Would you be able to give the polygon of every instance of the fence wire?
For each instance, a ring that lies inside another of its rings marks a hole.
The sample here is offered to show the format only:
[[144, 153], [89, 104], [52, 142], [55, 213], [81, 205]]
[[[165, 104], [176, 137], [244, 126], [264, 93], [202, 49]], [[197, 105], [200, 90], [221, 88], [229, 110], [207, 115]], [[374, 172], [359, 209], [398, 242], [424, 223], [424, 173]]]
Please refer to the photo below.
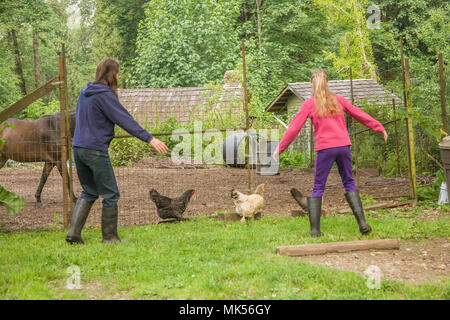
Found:
[[[151, 201], [149, 193], [151, 189], [155, 189], [162, 195], [170, 197], [179, 197], [185, 190], [195, 189], [196, 193], [191, 199], [183, 216], [187, 218], [206, 216], [236, 211], [231, 196], [232, 188], [247, 194], [250, 179], [250, 193], [260, 184], [266, 183], [265, 202], [262, 214], [273, 216], [289, 216], [291, 211], [300, 209], [290, 194], [291, 188], [299, 189], [306, 196], [310, 195], [313, 185], [313, 169], [296, 165], [278, 167], [270, 165], [270, 157], [283, 133], [273, 134], [271, 130], [253, 130], [251, 134], [250, 172], [245, 161], [245, 138], [241, 140], [238, 150], [237, 166], [230, 166], [230, 162], [223, 161], [223, 142], [229, 137], [240, 133], [235, 131], [215, 133], [211, 133], [216, 139], [205, 138], [204, 132], [199, 138], [191, 135], [191, 140], [199, 139], [203, 143], [200, 156], [193, 150], [179, 158], [158, 155], [153, 152], [143, 153], [129, 162], [117, 161], [121, 148], [110, 148], [110, 157], [120, 164], [113, 166], [120, 192], [119, 209], [119, 226], [142, 225], [160, 222], [156, 205]], [[27, 202], [25, 208], [17, 214], [12, 216], [0, 213], [0, 227], [9, 230], [17, 230], [43, 228], [62, 226], [62, 181], [58, 170], [53, 169], [43, 189], [41, 206], [36, 205], [35, 193], [40, 181], [44, 164], [38, 154], [52, 146], [48, 141], [32, 146], [27, 140], [22, 147], [37, 163], [15, 162], [0, 171], [0, 184], [24, 198]], [[371, 173], [367, 175], [361, 174], [360, 192], [370, 195], [375, 199], [395, 198], [408, 194], [408, 179], [394, 177], [389, 179], [381, 178]], [[344, 193], [338, 172], [334, 170], [329, 177], [323, 205], [330, 207], [339, 207], [345, 205]], [[101, 224], [102, 199], [100, 197], [93, 206], [86, 225], [99, 228]], [[122, 143], [131, 151], [136, 151], [140, 148], [149, 148], [146, 144], [134, 138], [115, 139], [114, 143]], [[82, 190], [78, 180], [75, 168], [71, 168], [75, 196], [79, 197]], [[381, 137], [377, 137], [373, 140], [378, 144]], [[172, 145], [171, 151], [176, 150], [176, 146]], [[12, 158], [20, 159], [15, 154]], [[172, 139], [172, 135], [165, 138]], [[266, 141], [273, 141], [272, 145]], [[130, 147], [132, 141], [136, 142]], [[306, 140], [301, 137], [300, 141]]]

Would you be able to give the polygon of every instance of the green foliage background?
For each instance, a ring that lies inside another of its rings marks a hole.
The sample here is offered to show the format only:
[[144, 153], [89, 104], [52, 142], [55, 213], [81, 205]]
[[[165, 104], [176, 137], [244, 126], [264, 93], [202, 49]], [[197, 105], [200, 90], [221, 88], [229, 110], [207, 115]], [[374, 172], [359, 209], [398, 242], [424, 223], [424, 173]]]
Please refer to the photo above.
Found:
[[[448, 80], [450, 3], [442, 0], [353, 0], [347, 1], [313, 0], [139, 0], [3, 0], [0, 4], [0, 110], [22, 97], [19, 74], [16, 65], [17, 58], [10, 34], [15, 29], [26, 89], [28, 93], [36, 87], [33, 53], [33, 31], [38, 34], [41, 84], [58, 74], [58, 56], [62, 42], [66, 43], [70, 107], [74, 108], [80, 91], [87, 81], [92, 81], [97, 63], [105, 57], [118, 58], [121, 64], [120, 87], [171, 87], [204, 86], [220, 91], [224, 72], [228, 70], [242, 70], [240, 39], [246, 39], [248, 71], [248, 83], [251, 95], [249, 112], [255, 117], [254, 128], [268, 128], [279, 126], [270, 116], [262, 112], [288, 82], [308, 81], [314, 68], [326, 68], [331, 79], [348, 79], [348, 67], [352, 67], [355, 78], [374, 78], [398, 96], [403, 97], [402, 91], [399, 37], [403, 36], [406, 56], [410, 59], [417, 168], [420, 175], [435, 175], [439, 168], [424, 155], [428, 153], [439, 160], [440, 154], [437, 144], [443, 137], [440, 109], [438, 62], [438, 54], [443, 53], [445, 64], [445, 75]], [[395, 134], [393, 125], [387, 126], [390, 139], [387, 146], [377, 134], [365, 133], [358, 137], [360, 164], [379, 167], [385, 175], [397, 175], [397, 155], [395, 151]], [[213, 97], [210, 103], [204, 107], [210, 111], [210, 116], [203, 126], [208, 128], [239, 127], [243, 125], [243, 117], [227, 111], [217, 113], [212, 107], [221, 97]], [[114, 142], [112, 146], [118, 156], [117, 164], [128, 164], [149, 152], [148, 146], [129, 139]], [[58, 97], [56, 90], [19, 115], [23, 118], [33, 119], [44, 113], [55, 111]], [[366, 105], [363, 109], [382, 122], [405, 116], [405, 108], [399, 108], [394, 116], [392, 109]], [[398, 126], [402, 174], [406, 172], [405, 128], [402, 120]], [[379, 8], [381, 20], [379, 29], [372, 29], [365, 23], [371, 17], [370, 4]], [[303, 165], [308, 161], [294, 154], [282, 159], [283, 163]], [[175, 121], [168, 121], [163, 128], [169, 131], [180, 125]], [[358, 124], [354, 130], [363, 129]], [[192, 123], [184, 127], [192, 129]], [[261, 5], [258, 12], [256, 2]], [[283, 115], [288, 122], [289, 115]]]

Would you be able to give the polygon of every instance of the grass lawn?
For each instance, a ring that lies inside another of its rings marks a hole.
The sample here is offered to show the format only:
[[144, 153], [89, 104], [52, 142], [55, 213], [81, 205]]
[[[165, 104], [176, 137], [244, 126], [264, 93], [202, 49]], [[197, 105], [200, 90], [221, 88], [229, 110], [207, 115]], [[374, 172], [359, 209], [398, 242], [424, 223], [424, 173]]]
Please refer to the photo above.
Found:
[[[258, 221], [226, 223], [206, 218], [200, 218], [178, 224], [165, 224], [119, 228], [119, 235], [123, 238], [132, 238], [131, 242], [115, 244], [101, 244], [101, 230], [89, 227], [82, 234], [87, 245], [70, 245], [65, 242], [65, 230], [0, 234], [0, 299], [450, 299], [450, 280], [417, 285], [383, 280], [380, 289], [368, 289], [366, 278], [361, 275], [310, 264], [299, 259], [275, 255], [276, 246], [310, 243], [392, 238], [417, 240], [450, 236], [449, 217], [443, 216], [431, 221], [421, 221], [405, 218], [403, 212], [383, 210], [367, 214], [367, 219], [374, 230], [369, 236], [361, 236], [352, 215], [332, 216], [322, 220], [322, 230], [326, 236], [317, 239], [309, 238], [309, 223], [307, 218], [265, 217]], [[73, 265], [80, 267], [81, 289], [67, 290], [66, 283], [70, 275], [66, 270]], [[420, 214], [419, 208], [411, 210], [411, 215]]]

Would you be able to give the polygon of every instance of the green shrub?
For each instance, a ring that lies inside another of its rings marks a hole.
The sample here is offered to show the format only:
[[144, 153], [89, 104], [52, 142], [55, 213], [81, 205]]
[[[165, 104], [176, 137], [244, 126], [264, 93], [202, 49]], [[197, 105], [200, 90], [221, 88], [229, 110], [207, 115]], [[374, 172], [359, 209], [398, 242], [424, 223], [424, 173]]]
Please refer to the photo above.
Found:
[[444, 170], [440, 170], [436, 172], [435, 177], [431, 183], [427, 185], [418, 185], [417, 187], [417, 191], [418, 199], [422, 201], [423, 200], [432, 200], [437, 201], [440, 193], [440, 189], [442, 182], [445, 182], [445, 175], [443, 171]]
[[291, 152], [286, 152], [281, 154], [280, 157], [280, 166], [291, 166], [304, 167], [308, 167], [309, 165], [308, 160], [305, 154], [298, 151], [295, 151]]
[[373, 196], [367, 194], [361, 193], [360, 195], [361, 201], [364, 207], [365, 206], [369, 206], [375, 204], [377, 202], [373, 197]]
[[[151, 145], [133, 137], [127, 138], [115, 138], [111, 143], [109, 151], [112, 165], [115, 166], [129, 166], [138, 161], [144, 158], [150, 157], [152, 155], [156, 154], [156, 152], [151, 146]], [[173, 117], [169, 117], [163, 122], [159, 122], [153, 127], [145, 127], [145, 129], [151, 133], [170, 133], [174, 130], [180, 127], [180, 123]], [[166, 136], [157, 136], [157, 138], [165, 143], [170, 150], [176, 143], [171, 140], [171, 135]], [[115, 134], [117, 136], [129, 135], [128, 133], [116, 125]], [[170, 156], [170, 154], [164, 156]]]
[[151, 148], [150, 144], [148, 144], [136, 138], [132, 137], [133, 138], [126, 138], [114, 139], [111, 143], [109, 151], [112, 165], [115, 166], [129, 166], [143, 158], [148, 157], [151, 153]]
[[45, 115], [55, 114], [59, 112], [60, 112], [60, 102], [57, 100], [51, 100], [50, 102], [46, 103], [41, 99], [39, 99], [29, 106], [23, 110], [21, 114], [20, 113], [20, 118], [30, 120], [35, 120]]

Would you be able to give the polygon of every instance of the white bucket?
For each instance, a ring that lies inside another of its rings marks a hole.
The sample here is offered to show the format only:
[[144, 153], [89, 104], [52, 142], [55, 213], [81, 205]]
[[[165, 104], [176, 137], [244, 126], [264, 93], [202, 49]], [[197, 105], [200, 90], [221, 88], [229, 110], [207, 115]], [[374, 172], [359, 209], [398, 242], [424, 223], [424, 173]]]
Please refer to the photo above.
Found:
[[440, 205], [444, 204], [448, 204], [449, 202], [448, 195], [447, 186], [446, 182], [443, 182], [441, 185], [439, 198], [438, 200], [438, 204]]

